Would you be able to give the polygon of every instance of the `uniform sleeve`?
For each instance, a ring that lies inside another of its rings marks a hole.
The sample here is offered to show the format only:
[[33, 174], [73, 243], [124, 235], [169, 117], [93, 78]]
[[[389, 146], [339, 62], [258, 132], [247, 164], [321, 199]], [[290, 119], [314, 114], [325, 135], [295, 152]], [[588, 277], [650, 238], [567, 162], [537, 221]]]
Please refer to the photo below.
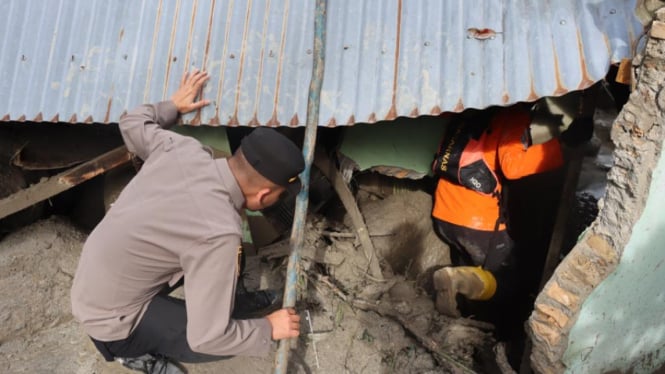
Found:
[[241, 320], [231, 319], [237, 276], [237, 258], [240, 238], [235, 235], [223, 235], [187, 252], [181, 260], [185, 275], [185, 297], [187, 313], [187, 339], [192, 351], [213, 355], [242, 355], [257, 356], [269, 354], [271, 346], [272, 327], [266, 318]]
[[530, 119], [527, 112], [520, 112], [511, 114], [505, 113], [500, 114], [496, 121], [502, 126], [503, 132], [499, 141], [498, 157], [502, 173], [508, 179], [518, 179], [527, 176], [556, 169], [563, 165], [563, 158], [561, 148], [559, 141], [555, 138], [541, 144], [535, 145], [529, 145], [528, 134]]
[[178, 111], [172, 101], [166, 101], [155, 104], [142, 105], [134, 109], [121, 117], [119, 125], [120, 130], [125, 143], [129, 151], [135, 154], [143, 160], [147, 160], [151, 152], [160, 144], [163, 137], [164, 129], [168, 129], [174, 125], [178, 117]]

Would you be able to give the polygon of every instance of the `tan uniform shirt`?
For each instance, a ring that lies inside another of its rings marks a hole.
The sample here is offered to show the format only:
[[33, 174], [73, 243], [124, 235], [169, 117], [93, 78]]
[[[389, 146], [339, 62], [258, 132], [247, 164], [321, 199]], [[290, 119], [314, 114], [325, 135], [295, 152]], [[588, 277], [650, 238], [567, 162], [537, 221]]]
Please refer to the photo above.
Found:
[[129, 150], [145, 161], [137, 176], [127, 185], [105, 217], [89, 236], [84, 246], [71, 291], [72, 313], [89, 335], [102, 342], [125, 339], [138, 323], [148, 304], [167, 282], [173, 283], [184, 273], [187, 316], [187, 339], [193, 351], [214, 355], [263, 355], [269, 353], [271, 342], [271, 327], [267, 319], [236, 320], [231, 319], [237, 276], [237, 259], [241, 236], [241, 219], [238, 212], [244, 204], [244, 197], [225, 159], [215, 159], [197, 140], [164, 129], [174, 125], [178, 114], [172, 101], [138, 107], [120, 119], [120, 127], [123, 138]]

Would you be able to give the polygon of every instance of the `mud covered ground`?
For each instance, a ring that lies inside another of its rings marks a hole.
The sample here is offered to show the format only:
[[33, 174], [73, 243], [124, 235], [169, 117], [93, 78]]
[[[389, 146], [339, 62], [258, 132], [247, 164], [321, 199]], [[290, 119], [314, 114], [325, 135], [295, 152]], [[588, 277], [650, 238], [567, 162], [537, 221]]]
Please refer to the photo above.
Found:
[[[404, 191], [385, 197], [368, 194], [361, 207], [371, 234], [381, 234], [373, 238], [379, 255], [388, 259], [383, 264], [386, 279], [381, 281], [368, 275], [366, 258], [344, 220], [334, 222], [316, 214], [308, 220], [306, 241], [297, 309], [303, 318], [301, 336], [294, 344], [289, 369], [293, 373], [414, 373], [495, 371], [491, 326], [465, 319], [450, 320], [435, 312], [430, 295], [424, 291], [427, 269], [448, 262], [447, 248], [432, 234], [428, 213], [431, 206], [431, 196], [423, 192]], [[13, 232], [0, 241], [0, 373], [129, 373], [117, 363], [105, 363], [70, 314], [69, 288], [87, 233], [62, 216], [53, 216]], [[258, 255], [248, 258], [244, 277], [247, 288], [282, 288], [288, 246], [279, 242], [259, 250]], [[221, 362], [186, 366], [190, 373], [272, 373], [274, 354], [263, 358], [237, 357]]]

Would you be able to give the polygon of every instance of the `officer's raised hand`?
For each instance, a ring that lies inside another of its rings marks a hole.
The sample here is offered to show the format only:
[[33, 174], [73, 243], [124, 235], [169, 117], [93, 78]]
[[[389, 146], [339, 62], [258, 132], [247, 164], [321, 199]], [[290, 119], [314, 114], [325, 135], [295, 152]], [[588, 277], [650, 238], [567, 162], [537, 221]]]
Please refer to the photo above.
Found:
[[209, 76], [207, 72], [194, 69], [191, 73], [186, 71], [181, 79], [180, 86], [176, 92], [172, 95], [171, 99], [177, 108], [179, 113], [183, 114], [188, 113], [201, 108], [209, 104], [210, 100], [197, 100], [201, 92], [202, 87], [209, 78]]

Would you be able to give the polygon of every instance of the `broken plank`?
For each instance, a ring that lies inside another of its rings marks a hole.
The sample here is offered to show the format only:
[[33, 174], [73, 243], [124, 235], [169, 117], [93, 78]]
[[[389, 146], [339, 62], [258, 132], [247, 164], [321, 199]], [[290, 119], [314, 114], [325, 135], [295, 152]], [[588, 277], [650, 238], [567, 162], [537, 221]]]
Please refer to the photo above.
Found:
[[383, 279], [383, 276], [376, 253], [367, 228], [360, 210], [350, 189], [344, 181], [341, 174], [334, 164], [323, 151], [317, 150], [315, 156], [314, 163], [329, 180], [349, 215], [354, 226], [356, 233], [363, 248], [369, 264], [369, 270], [372, 276], [379, 279]]
[[99, 156], [93, 159], [40, 182], [0, 200], [0, 219], [22, 210], [30, 206], [70, 189], [75, 186], [83, 182], [114, 168], [122, 165], [130, 161], [131, 157], [125, 146], [121, 146]]

